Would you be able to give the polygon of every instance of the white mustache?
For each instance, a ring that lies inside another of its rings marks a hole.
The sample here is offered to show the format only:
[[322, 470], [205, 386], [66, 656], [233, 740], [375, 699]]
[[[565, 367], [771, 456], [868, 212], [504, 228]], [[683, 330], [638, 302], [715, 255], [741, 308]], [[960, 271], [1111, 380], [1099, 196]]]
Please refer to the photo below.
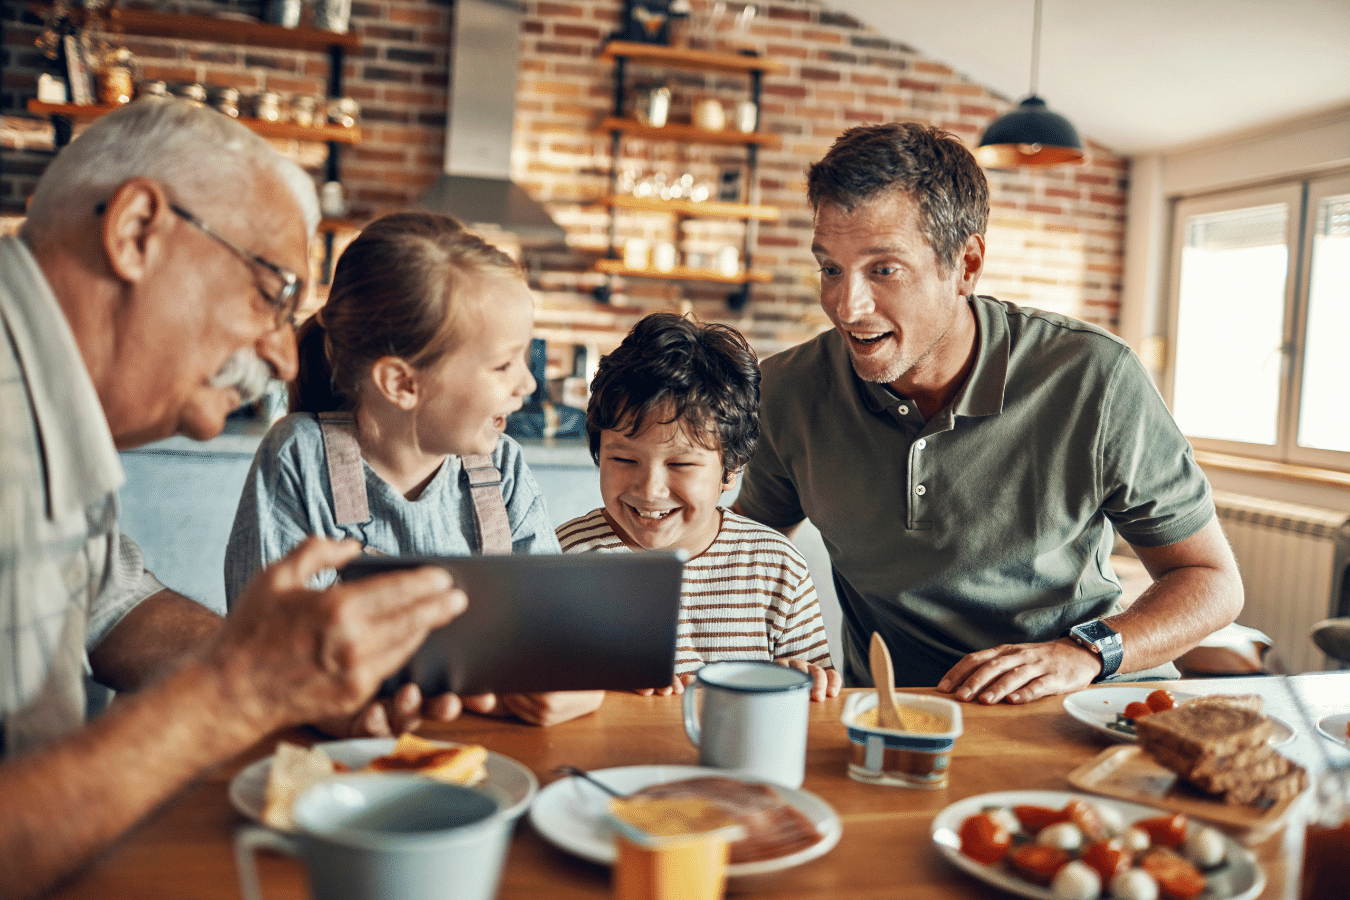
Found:
[[250, 348], [244, 348], [233, 354], [210, 380], [211, 386], [217, 388], [234, 388], [239, 394], [243, 405], [254, 402], [263, 396], [273, 375], [272, 367], [264, 361]]

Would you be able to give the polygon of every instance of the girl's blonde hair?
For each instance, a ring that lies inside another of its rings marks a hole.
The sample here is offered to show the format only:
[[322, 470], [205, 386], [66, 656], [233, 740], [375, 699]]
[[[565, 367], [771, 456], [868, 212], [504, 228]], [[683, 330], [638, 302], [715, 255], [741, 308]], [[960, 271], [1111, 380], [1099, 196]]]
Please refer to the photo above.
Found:
[[362, 383], [374, 362], [386, 356], [399, 357], [418, 369], [428, 368], [459, 347], [464, 338], [462, 324], [475, 299], [461, 289], [464, 279], [481, 273], [524, 279], [520, 268], [510, 256], [466, 230], [456, 220], [432, 213], [406, 213], [388, 215], [369, 224], [339, 257], [326, 305], [302, 326], [299, 336], [299, 372], [291, 391], [291, 411], [318, 412], [356, 408]]

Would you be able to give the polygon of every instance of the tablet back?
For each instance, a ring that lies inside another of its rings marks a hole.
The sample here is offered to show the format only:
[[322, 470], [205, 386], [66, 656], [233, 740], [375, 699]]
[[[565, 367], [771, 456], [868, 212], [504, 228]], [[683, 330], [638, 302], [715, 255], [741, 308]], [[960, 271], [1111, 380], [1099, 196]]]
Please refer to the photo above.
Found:
[[398, 683], [415, 681], [427, 697], [447, 692], [462, 694], [600, 689], [626, 690], [669, 686], [674, 676], [683, 556], [670, 552], [454, 557], [360, 557], [339, 573], [345, 581], [392, 569], [428, 564], [446, 567], [469, 598], [468, 610], [448, 624], [434, 630], [397, 678]]

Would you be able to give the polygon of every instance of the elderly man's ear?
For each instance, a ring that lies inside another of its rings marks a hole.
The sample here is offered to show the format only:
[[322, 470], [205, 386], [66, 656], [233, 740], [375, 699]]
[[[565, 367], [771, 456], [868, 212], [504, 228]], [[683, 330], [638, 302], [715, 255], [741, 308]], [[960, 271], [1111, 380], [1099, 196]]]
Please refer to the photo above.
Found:
[[137, 283], [144, 279], [150, 268], [167, 250], [167, 232], [172, 226], [174, 217], [167, 194], [156, 181], [136, 176], [119, 186], [107, 203], [102, 218], [102, 238], [109, 265], [116, 276], [127, 282]]

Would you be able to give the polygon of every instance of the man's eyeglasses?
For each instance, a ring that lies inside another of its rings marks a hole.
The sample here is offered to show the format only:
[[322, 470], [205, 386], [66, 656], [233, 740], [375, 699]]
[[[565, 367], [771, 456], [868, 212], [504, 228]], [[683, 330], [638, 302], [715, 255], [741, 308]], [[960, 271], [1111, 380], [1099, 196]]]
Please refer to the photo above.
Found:
[[[286, 323], [293, 324], [300, 297], [301, 280], [297, 274], [246, 249], [216, 231], [191, 212], [176, 204], [170, 203], [169, 208], [178, 216], [230, 250], [247, 263], [251, 263], [275, 274], [281, 281], [281, 286], [274, 294], [270, 294], [259, 285], [258, 291], [275, 311], [275, 320], [278, 327]], [[102, 215], [108, 206], [104, 201], [94, 207], [97, 214]]]

